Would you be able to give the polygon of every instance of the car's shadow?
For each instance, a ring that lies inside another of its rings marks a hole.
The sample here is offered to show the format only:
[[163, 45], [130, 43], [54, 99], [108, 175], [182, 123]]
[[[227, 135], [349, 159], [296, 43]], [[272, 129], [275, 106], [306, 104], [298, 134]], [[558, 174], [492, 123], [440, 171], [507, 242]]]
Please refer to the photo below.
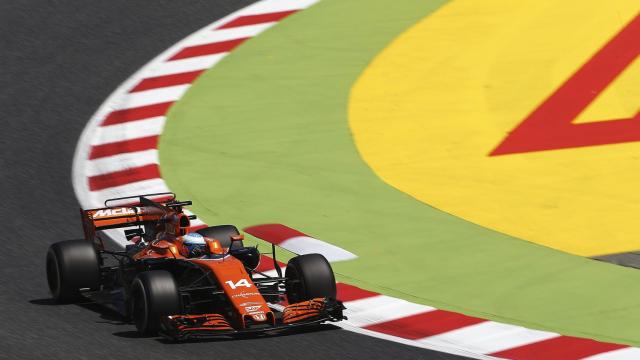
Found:
[[41, 299], [28, 300], [30, 304], [42, 306], [78, 306], [98, 314], [103, 321], [97, 321], [101, 323], [108, 323], [116, 325], [125, 325], [129, 324], [121, 315], [114, 311], [95, 302], [85, 298], [86, 301], [82, 301], [71, 303], [60, 303], [51, 298], [43, 298]]
[[125, 331], [121, 331], [112, 333], [114, 336], [123, 338], [134, 339], [139, 339], [152, 338], [149, 336], [147, 336], [140, 333], [136, 330], [129, 330]]
[[[119, 331], [112, 334], [117, 337], [132, 339], [154, 339], [159, 342], [165, 344], [198, 343], [216, 342], [263, 339], [275, 337], [285, 337], [295, 335], [328, 331], [341, 330], [340, 327], [330, 324], [319, 324], [283, 330], [266, 334], [249, 334], [229, 336], [213, 337], [214, 338], [191, 340], [178, 342], [160, 337], [144, 335], [133, 329], [124, 331]], [[59, 303], [50, 298], [29, 300], [29, 303], [40, 306], [78, 306], [98, 314], [103, 321], [96, 322], [107, 323], [117, 325], [127, 325], [133, 327], [131, 323], [126, 321], [121, 315], [114, 311], [99, 304], [87, 299], [86, 302], [66, 303]]]

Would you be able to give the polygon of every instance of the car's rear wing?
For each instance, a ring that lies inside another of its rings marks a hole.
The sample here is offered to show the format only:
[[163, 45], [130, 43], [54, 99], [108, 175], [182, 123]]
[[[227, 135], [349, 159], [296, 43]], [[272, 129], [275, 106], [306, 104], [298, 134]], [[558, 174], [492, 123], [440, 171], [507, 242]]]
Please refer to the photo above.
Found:
[[176, 194], [172, 192], [164, 192], [160, 193], [153, 193], [147, 194], [113, 198], [108, 199], [104, 201], [104, 207], [125, 206], [146, 206], [150, 205], [154, 206], [163, 205], [175, 202], [176, 200]]
[[[96, 241], [96, 231], [103, 230], [131, 227], [147, 225], [151, 223], [160, 224], [172, 213], [182, 213], [182, 206], [192, 205], [191, 201], [177, 202], [174, 193], [157, 193], [109, 199], [105, 201], [105, 207], [83, 210], [81, 208], [81, 214], [85, 239], [92, 241]], [[129, 240], [132, 236], [144, 234], [141, 230], [125, 230], [125, 235]], [[195, 215], [190, 215], [188, 219], [195, 219]]]

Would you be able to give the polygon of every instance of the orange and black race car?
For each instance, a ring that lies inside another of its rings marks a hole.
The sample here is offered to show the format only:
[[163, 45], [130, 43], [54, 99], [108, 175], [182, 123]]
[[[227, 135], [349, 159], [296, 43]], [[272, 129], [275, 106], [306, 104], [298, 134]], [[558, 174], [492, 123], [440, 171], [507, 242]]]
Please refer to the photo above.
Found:
[[[320, 254], [299, 255], [290, 259], [283, 275], [276, 260], [274, 245], [271, 256], [276, 270], [273, 276], [257, 271], [261, 256], [256, 247], [244, 247], [243, 237], [234, 225], [213, 226], [191, 232], [190, 221], [196, 217], [184, 213], [182, 207], [192, 205], [190, 201], [177, 201], [174, 193], [162, 193], [106, 200], [104, 208], [81, 210], [85, 239], [64, 241], [52, 244], [47, 254], [46, 266], [49, 288], [55, 300], [62, 302], [72, 302], [83, 296], [116, 310], [126, 319], [132, 320], [139, 332], [146, 334], [158, 334], [174, 340], [181, 340], [250, 333], [267, 333], [330, 321], [342, 321], [344, 306], [336, 299], [336, 285], [333, 272], [327, 260]], [[110, 251], [105, 246], [102, 230], [124, 228], [124, 234], [131, 243], [122, 251]]]

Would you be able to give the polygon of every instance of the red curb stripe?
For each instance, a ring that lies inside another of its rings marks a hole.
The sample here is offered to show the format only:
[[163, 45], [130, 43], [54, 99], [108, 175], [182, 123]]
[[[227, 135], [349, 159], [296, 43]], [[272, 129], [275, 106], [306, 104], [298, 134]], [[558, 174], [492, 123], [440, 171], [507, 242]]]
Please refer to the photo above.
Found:
[[274, 265], [273, 267], [273, 262], [271, 258], [261, 254], [260, 257], [260, 261], [259, 265], [256, 269], [257, 271], [262, 272], [270, 271], [275, 269]]
[[343, 302], [353, 301], [380, 295], [380, 294], [371, 291], [365, 290], [355, 286], [343, 283], [337, 283], [337, 299]]
[[269, 13], [253, 15], [242, 16], [228, 22], [215, 29], [223, 29], [235, 27], [245, 26], [278, 21], [298, 11], [299, 10], [289, 10], [291, 11], [286, 11]]
[[493, 356], [502, 358], [524, 360], [534, 359], [561, 360], [567, 360], [580, 359], [589, 356], [619, 349], [629, 347], [624, 345], [600, 342], [594, 340], [567, 336], [562, 336], [550, 339], [518, 347], [491, 354]]
[[180, 73], [166, 75], [154, 77], [146, 78], [142, 80], [130, 91], [131, 93], [141, 91], [160, 88], [179, 85], [189, 84], [193, 82], [198, 76], [204, 72], [204, 69], [195, 71]]
[[166, 102], [138, 107], [114, 111], [109, 114], [102, 123], [101, 126], [107, 126], [154, 117], [165, 115], [173, 102]]
[[245, 228], [244, 231], [256, 237], [277, 245], [293, 237], [300, 236], [309, 236], [299, 231], [281, 224], [263, 224]]
[[486, 320], [443, 310], [434, 310], [381, 323], [370, 325], [363, 327], [366, 329], [412, 340], [423, 338], [436, 335], [486, 321]]
[[158, 164], [144, 165], [146, 166], [137, 167], [115, 172], [94, 176], [88, 178], [89, 188], [90, 191], [97, 191], [109, 188], [128, 184], [140, 181], [158, 178], [161, 178]]
[[490, 156], [611, 144], [640, 141], [640, 112], [627, 119], [602, 119], [603, 121], [575, 124], [571, 122], [599, 96], [621, 73], [627, 69], [640, 54], [640, 15], [638, 15], [600, 49], [550, 96], [509, 133], [505, 139], [491, 152]]
[[148, 150], [157, 149], [157, 147], [159, 136], [151, 136], [140, 138], [92, 146], [89, 156], [89, 160], [95, 159], [127, 153]]
[[243, 42], [249, 38], [241, 38], [237, 39], [219, 42], [201, 45], [187, 47], [183, 49], [171, 57], [168, 61], [188, 58], [200, 56], [211, 55], [221, 53], [228, 52], [235, 48]]

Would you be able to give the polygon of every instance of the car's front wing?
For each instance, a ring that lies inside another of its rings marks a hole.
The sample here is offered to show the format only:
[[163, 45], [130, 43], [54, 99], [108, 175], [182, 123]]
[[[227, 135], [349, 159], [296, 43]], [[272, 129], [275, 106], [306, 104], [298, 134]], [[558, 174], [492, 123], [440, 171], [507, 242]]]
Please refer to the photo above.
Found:
[[162, 319], [162, 328], [160, 335], [174, 341], [183, 341], [228, 336], [236, 336], [254, 334], [270, 334], [307, 326], [315, 325], [326, 322], [336, 322], [347, 318], [343, 314], [344, 307], [341, 302], [332, 299], [320, 298], [287, 306], [278, 315], [274, 324], [256, 324], [247, 328], [241, 329], [235, 328], [220, 314], [176, 315], [169, 316]]

